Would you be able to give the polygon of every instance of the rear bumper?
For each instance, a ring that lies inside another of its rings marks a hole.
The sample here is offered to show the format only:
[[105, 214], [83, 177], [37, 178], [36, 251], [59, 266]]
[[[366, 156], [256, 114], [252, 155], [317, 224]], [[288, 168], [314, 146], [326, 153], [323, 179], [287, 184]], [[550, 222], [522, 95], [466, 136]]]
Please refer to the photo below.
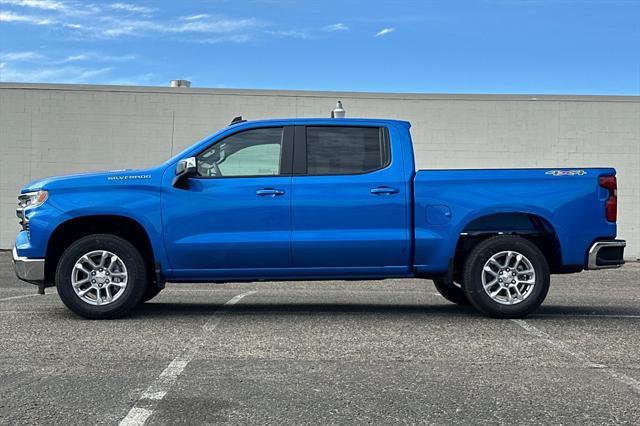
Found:
[[597, 269], [618, 268], [624, 264], [624, 248], [626, 245], [626, 240], [610, 240], [608, 241], [599, 241], [594, 243], [589, 250], [587, 264], [587, 269], [592, 270]]
[[45, 259], [36, 259], [18, 256], [15, 246], [12, 251], [14, 269], [17, 277], [24, 281], [35, 284], [40, 284], [44, 283], [44, 271]]

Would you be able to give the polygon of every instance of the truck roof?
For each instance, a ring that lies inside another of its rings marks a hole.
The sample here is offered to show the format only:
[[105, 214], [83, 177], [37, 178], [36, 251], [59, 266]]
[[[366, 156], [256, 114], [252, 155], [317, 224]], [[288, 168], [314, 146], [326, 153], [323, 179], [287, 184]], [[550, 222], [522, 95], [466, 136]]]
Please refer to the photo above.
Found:
[[407, 121], [388, 119], [354, 118], [287, 118], [256, 120], [248, 121], [242, 120], [242, 116], [233, 119], [235, 122], [205, 137], [195, 144], [174, 155], [162, 164], [171, 164], [182, 158], [189, 152], [196, 148], [208, 143], [213, 139], [229, 132], [233, 129], [240, 129], [244, 128], [249, 129], [259, 127], [295, 125], [321, 125], [368, 126], [398, 125], [410, 128], [411, 124]]
[[306, 125], [312, 125], [316, 124], [325, 125], [342, 125], [369, 124], [373, 125], [392, 124], [398, 124], [409, 127], [412, 125], [407, 121], [390, 119], [353, 118], [282, 118], [280, 119], [271, 119], [244, 121], [233, 124], [231, 124], [232, 126], [247, 125], [255, 126], [256, 125], [285, 125], [289, 124]]

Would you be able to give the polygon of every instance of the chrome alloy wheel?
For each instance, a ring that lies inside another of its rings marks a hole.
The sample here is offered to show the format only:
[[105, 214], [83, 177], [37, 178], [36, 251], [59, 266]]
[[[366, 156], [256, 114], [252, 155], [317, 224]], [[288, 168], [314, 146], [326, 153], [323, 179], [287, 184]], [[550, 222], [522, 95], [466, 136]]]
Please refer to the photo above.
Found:
[[501, 251], [490, 258], [485, 264], [482, 273], [482, 284], [485, 291], [493, 301], [505, 305], [514, 305], [520, 303], [530, 296], [535, 284], [535, 270], [530, 260], [520, 253], [513, 251]]
[[102, 250], [96, 250], [85, 254], [78, 259], [74, 265], [71, 277], [72, 286], [77, 296], [84, 302], [93, 305], [106, 305], [114, 302], [122, 296], [127, 285], [128, 279], [127, 269], [124, 263], [118, 256], [111, 252]]

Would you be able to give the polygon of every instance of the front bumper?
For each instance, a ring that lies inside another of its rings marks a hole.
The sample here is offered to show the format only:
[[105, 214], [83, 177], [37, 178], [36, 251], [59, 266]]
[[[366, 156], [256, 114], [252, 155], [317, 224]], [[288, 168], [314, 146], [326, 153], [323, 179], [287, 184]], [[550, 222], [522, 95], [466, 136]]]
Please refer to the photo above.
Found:
[[35, 284], [43, 284], [45, 276], [45, 259], [37, 259], [18, 256], [16, 248], [15, 246], [12, 251], [14, 269], [18, 278], [24, 281]]
[[588, 254], [587, 269], [591, 270], [598, 269], [616, 268], [621, 267], [624, 263], [624, 247], [627, 245], [625, 240], [596, 241], [591, 247]]

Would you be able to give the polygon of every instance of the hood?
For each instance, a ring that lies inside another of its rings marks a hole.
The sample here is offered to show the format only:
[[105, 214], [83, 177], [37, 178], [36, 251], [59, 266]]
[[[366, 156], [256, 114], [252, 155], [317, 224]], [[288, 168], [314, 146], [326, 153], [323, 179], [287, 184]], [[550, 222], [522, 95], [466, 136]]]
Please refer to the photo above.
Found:
[[88, 186], [99, 186], [107, 184], [116, 184], [120, 185], [124, 184], [139, 183], [158, 177], [161, 172], [160, 168], [151, 168], [149, 169], [129, 169], [93, 172], [66, 175], [53, 177], [49, 177], [32, 181], [21, 190], [21, 193], [37, 191], [42, 189], [49, 190], [83, 187]]

